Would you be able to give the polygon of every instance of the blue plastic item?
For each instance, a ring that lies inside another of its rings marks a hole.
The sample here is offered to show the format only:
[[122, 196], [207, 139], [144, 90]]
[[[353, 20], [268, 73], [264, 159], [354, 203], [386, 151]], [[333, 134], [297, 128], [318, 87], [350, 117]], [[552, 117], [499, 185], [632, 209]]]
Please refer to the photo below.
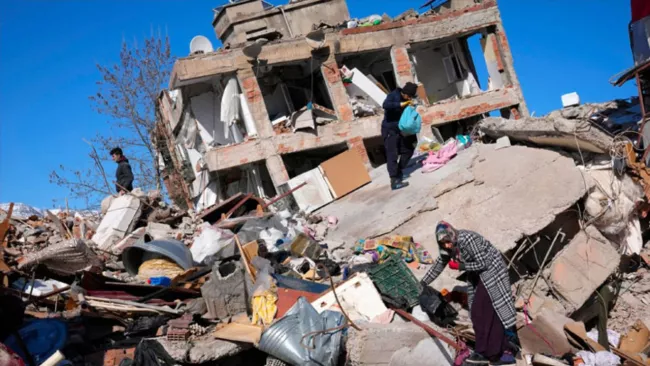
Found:
[[413, 106], [407, 106], [402, 113], [400, 120], [398, 125], [401, 132], [406, 135], [411, 135], [418, 134], [420, 131], [422, 122], [422, 118]]
[[[32, 356], [36, 364], [40, 364], [46, 360], [56, 352], [64, 347], [67, 341], [68, 331], [65, 323], [56, 319], [38, 319], [26, 323], [18, 332], [25, 344], [27, 349]], [[24, 360], [28, 360], [14, 335], [11, 335], [3, 342]]]
[[298, 278], [290, 277], [277, 274], [271, 274], [276, 281], [278, 288], [286, 288], [301, 291], [309, 292], [318, 294], [322, 293], [330, 288], [330, 286], [310, 281], [303, 280]]
[[148, 279], [148, 283], [153, 286], [162, 286], [167, 287], [171, 285], [171, 279], [167, 277], [162, 276], [160, 277], [152, 277]]

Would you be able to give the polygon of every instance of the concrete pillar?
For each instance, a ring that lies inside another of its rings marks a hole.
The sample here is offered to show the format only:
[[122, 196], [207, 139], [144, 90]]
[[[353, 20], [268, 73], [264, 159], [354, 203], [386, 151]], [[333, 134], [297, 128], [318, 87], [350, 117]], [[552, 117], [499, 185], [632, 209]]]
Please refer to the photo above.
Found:
[[265, 159], [266, 166], [274, 186], [279, 186], [285, 183], [289, 180], [289, 176], [282, 159], [280, 155], [271, 155]]
[[492, 41], [493, 47], [499, 54], [497, 59], [501, 59], [504, 72], [507, 76], [506, 85], [515, 89], [520, 101], [518, 109], [522, 117], [528, 117], [529, 113], [517, 75], [514, 68], [514, 63], [512, 55], [505, 31], [501, 22], [496, 24], [496, 32], [488, 33], [488, 38], [491, 34], [497, 41]]
[[356, 152], [361, 158], [368, 171], [372, 168], [369, 158], [368, 153], [365, 147], [363, 139], [360, 135], [347, 140], [346, 142], [349, 150]]
[[272, 126], [257, 79], [252, 68], [247, 69], [242, 69], [237, 71], [237, 75], [242, 89], [247, 101], [252, 115], [255, 121], [257, 130], [260, 138], [265, 138], [272, 137], [274, 133]]
[[414, 72], [409, 56], [406, 46], [393, 46], [391, 49], [391, 58], [395, 73], [398, 87], [401, 87], [408, 82], [414, 82]]
[[332, 103], [339, 119], [346, 122], [354, 120], [353, 112], [345, 86], [343, 84], [338, 66], [335, 60], [329, 60], [321, 65], [321, 70], [327, 87], [329, 91]]

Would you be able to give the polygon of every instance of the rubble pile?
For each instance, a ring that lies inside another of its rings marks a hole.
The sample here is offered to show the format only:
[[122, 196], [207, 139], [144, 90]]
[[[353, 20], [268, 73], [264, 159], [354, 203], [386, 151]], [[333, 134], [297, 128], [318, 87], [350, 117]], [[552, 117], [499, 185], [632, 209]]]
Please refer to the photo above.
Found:
[[[198, 212], [166, 204], [159, 192], [135, 191], [103, 200], [101, 215], [61, 212], [15, 217], [12, 204], [0, 213], [0, 312], [2, 319], [0, 358], [13, 364], [132, 365], [210, 364], [287, 365], [461, 365], [475, 344], [465, 282], [451, 265], [430, 287], [419, 281], [439, 255], [434, 229], [440, 219], [481, 234], [501, 253], [509, 271], [518, 323], [510, 336], [512, 355], [520, 364], [650, 365], [650, 249], [647, 244], [650, 175], [637, 141], [630, 138], [635, 124], [618, 122], [635, 119], [635, 102], [618, 102], [566, 108], [543, 117], [517, 120], [486, 118], [478, 125], [479, 136], [460, 135], [441, 142], [421, 141], [408, 189], [391, 192], [384, 167], [367, 172], [355, 153], [344, 152], [321, 164], [320, 169], [334, 173], [333, 162], [346, 167], [346, 179], [336, 181], [334, 174], [325, 174], [329, 183], [318, 187], [308, 180], [269, 200], [240, 192]], [[333, 199], [317, 205], [310, 194], [324, 188]], [[350, 181], [355, 169], [364, 170], [349, 187]]]

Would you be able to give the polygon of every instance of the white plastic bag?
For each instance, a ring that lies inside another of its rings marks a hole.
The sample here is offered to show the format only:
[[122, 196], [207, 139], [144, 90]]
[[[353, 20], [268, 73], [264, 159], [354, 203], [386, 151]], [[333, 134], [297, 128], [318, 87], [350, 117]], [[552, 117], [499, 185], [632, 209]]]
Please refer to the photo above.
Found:
[[584, 366], [616, 366], [621, 364], [620, 358], [616, 355], [610, 352], [605, 351], [601, 351], [594, 354], [594, 353], [586, 351], [580, 351], [576, 354], [584, 361]]
[[276, 244], [278, 241], [284, 238], [283, 233], [279, 230], [271, 227], [263, 230], [259, 233], [259, 239], [263, 240], [267, 248], [269, 253], [272, 253], [278, 251]]
[[224, 247], [234, 242], [234, 235], [230, 230], [218, 229], [213, 227], [208, 223], [204, 223], [199, 226], [201, 233], [195, 239], [190, 249], [194, 262], [200, 264], [204, 261], [206, 257], [216, 254]]

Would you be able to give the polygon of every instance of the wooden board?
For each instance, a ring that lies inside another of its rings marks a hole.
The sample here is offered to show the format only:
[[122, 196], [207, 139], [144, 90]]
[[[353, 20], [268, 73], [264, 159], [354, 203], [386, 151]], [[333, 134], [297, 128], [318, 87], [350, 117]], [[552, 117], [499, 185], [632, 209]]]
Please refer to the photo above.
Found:
[[333, 194], [334, 198], [339, 198], [371, 182], [371, 179], [361, 158], [357, 152], [352, 150], [348, 150], [322, 163], [319, 167], [323, 175], [328, 183]]
[[249, 324], [248, 325], [239, 323], [231, 323], [227, 324], [218, 324], [215, 331], [213, 334], [215, 338], [234, 341], [258, 344], [263, 330], [264, 329], [260, 326]]
[[250, 242], [243, 245], [242, 247], [243, 255], [248, 264], [250, 269], [253, 276], [256, 276], [256, 271], [255, 267], [251, 265], [252, 260], [253, 258], [258, 256], [258, 253], [259, 245], [256, 240]]

